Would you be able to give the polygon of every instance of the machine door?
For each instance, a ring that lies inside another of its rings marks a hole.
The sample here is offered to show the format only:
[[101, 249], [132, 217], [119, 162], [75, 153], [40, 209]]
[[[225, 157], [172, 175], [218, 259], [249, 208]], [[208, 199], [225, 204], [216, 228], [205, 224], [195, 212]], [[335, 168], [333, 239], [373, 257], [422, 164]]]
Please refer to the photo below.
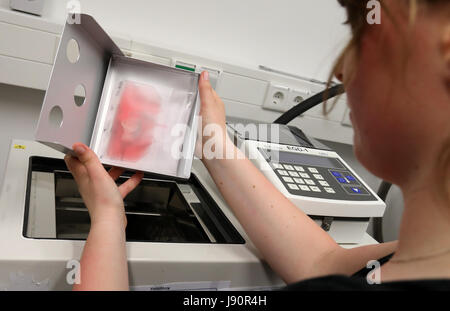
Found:
[[[245, 241], [225, 216], [194, 174], [188, 181], [177, 181], [165, 179], [159, 179], [149, 175], [144, 175], [144, 179], [136, 189], [128, 195], [124, 201], [127, 220], [126, 236], [128, 241], [149, 242], [209, 243], [243, 244]], [[24, 228], [24, 237], [40, 239], [86, 239], [90, 228], [90, 220], [88, 212], [78, 191], [77, 186], [72, 176], [68, 171], [63, 160], [43, 157], [31, 157], [28, 181]], [[120, 184], [128, 179], [132, 174], [127, 172], [116, 181]]]

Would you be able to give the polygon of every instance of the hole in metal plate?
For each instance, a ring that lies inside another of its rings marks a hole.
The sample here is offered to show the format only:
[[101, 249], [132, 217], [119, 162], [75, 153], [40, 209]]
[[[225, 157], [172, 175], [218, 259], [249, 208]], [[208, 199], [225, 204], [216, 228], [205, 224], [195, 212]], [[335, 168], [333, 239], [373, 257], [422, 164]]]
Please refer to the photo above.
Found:
[[80, 84], [75, 88], [74, 95], [74, 100], [75, 104], [79, 107], [83, 105], [85, 102], [86, 96], [86, 92], [85, 87], [81, 84]]
[[78, 42], [74, 39], [70, 39], [67, 45], [66, 54], [67, 57], [70, 63], [77, 63], [80, 57], [80, 50]]
[[52, 127], [58, 128], [62, 126], [63, 120], [63, 113], [62, 109], [58, 106], [54, 106], [51, 110], [49, 116], [49, 121]]

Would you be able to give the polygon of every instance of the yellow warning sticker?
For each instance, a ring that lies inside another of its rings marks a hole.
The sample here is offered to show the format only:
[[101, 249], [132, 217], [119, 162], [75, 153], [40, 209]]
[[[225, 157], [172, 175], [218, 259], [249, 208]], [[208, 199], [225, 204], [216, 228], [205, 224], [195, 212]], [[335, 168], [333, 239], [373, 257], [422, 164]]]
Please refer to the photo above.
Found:
[[26, 149], [26, 146], [25, 145], [21, 145], [15, 144], [14, 147], [16, 149], [24, 149], [22, 150]]

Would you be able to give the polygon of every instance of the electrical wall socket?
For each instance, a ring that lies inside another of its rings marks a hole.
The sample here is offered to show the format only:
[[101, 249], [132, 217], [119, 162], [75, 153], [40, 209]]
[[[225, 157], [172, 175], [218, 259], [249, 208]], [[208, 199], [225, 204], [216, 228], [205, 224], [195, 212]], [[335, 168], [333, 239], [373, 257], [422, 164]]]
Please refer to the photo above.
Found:
[[265, 100], [263, 104], [263, 108], [266, 109], [284, 112], [288, 110], [289, 87], [287, 87], [276, 85], [271, 83], [268, 88]]
[[307, 90], [301, 90], [291, 89], [289, 92], [288, 100], [287, 105], [289, 110], [290, 109], [299, 104], [311, 96], [311, 92]]
[[263, 106], [264, 109], [266, 109], [283, 112], [287, 111], [300, 103], [311, 96], [311, 92], [308, 90], [291, 89], [287, 87], [278, 85], [271, 83], [268, 88]]

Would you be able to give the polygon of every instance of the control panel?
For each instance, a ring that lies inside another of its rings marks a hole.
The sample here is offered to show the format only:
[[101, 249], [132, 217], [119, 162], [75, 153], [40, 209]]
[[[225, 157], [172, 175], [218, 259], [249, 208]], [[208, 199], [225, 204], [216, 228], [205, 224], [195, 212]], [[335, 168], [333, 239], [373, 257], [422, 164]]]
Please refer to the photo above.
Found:
[[358, 178], [337, 158], [313, 155], [282, 151], [276, 151], [260, 148], [257, 149], [259, 150], [284, 186], [290, 194], [304, 196], [337, 200], [364, 201], [375, 201], [378, 199], [371, 194]]

